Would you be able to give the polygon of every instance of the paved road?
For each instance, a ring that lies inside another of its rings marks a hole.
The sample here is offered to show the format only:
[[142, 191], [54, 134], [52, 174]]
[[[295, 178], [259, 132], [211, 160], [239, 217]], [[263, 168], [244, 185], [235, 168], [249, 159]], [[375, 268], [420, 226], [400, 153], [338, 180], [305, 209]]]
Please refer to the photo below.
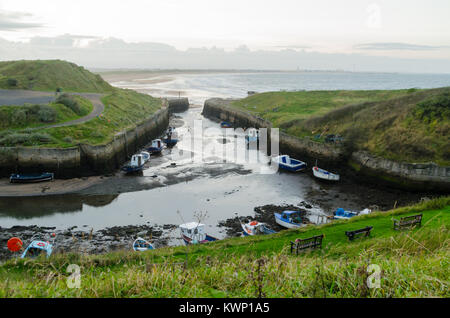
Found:
[[[55, 100], [55, 94], [50, 92], [46, 92], [23, 90], [6, 90], [0, 89], [0, 106], [19, 106], [26, 103], [39, 104], [46, 104]], [[61, 127], [69, 126], [84, 123], [98, 116], [103, 113], [105, 107], [101, 100], [103, 94], [93, 93], [69, 93], [72, 95], [78, 95], [88, 99], [93, 105], [93, 111], [86, 116], [73, 120], [67, 122], [33, 128], [36, 129], [41, 129]]]

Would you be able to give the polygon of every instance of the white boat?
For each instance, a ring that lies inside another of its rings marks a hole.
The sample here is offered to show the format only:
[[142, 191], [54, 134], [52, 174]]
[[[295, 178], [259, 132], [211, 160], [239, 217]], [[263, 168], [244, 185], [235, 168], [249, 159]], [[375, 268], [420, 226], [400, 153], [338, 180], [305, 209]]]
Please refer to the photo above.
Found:
[[245, 224], [241, 224], [243, 231], [244, 236], [251, 236], [263, 234], [272, 234], [277, 232], [269, 228], [263, 223], [256, 221], [252, 221], [250, 222]]
[[276, 223], [282, 226], [290, 229], [295, 228], [299, 228], [302, 224], [302, 219], [300, 213], [302, 212], [298, 211], [284, 211], [280, 214], [278, 213], [274, 213]]
[[126, 172], [127, 173], [133, 173], [138, 171], [142, 171], [144, 167], [145, 162], [144, 160], [144, 156], [141, 154], [136, 154], [132, 156], [130, 163], [122, 167], [122, 171]]
[[191, 244], [205, 243], [214, 241], [218, 240], [218, 239], [209, 235], [205, 233], [205, 225], [197, 222], [189, 222], [191, 223], [186, 223], [179, 226], [181, 231], [181, 235], [186, 245]]
[[325, 180], [334, 181], [339, 181], [340, 177], [338, 174], [335, 174], [328, 171], [320, 168], [316, 166], [312, 167], [313, 175], [317, 178]]
[[307, 165], [305, 162], [295, 159], [289, 157], [291, 156], [287, 155], [279, 155], [281, 156], [273, 157], [272, 159], [272, 163], [276, 164], [282, 169], [293, 172], [297, 172], [305, 169]]

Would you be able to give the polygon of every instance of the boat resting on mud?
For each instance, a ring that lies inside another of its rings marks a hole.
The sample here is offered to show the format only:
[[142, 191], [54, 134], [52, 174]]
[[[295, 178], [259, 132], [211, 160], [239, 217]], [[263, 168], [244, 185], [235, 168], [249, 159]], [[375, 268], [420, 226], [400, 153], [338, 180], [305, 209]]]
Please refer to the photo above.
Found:
[[264, 235], [277, 233], [277, 232], [269, 228], [263, 223], [256, 221], [252, 221], [250, 222], [245, 224], [241, 223], [241, 228], [242, 226], [244, 236]]
[[301, 171], [305, 169], [307, 165], [305, 162], [295, 159], [289, 157], [291, 156], [287, 155], [279, 155], [281, 156], [273, 157], [271, 162], [277, 164], [280, 168], [288, 171], [295, 172]]
[[25, 174], [11, 174], [10, 179], [10, 183], [34, 183], [48, 181], [52, 181], [54, 178], [54, 173], [50, 173], [46, 172], [45, 173]]
[[312, 169], [314, 177], [318, 178], [319, 179], [331, 181], [338, 181], [340, 180], [340, 176], [337, 174], [332, 173], [326, 170], [320, 168], [316, 166], [315, 165]]
[[219, 240], [218, 239], [205, 233], [205, 225], [197, 222], [189, 222], [191, 223], [186, 223], [179, 226], [181, 232], [181, 236], [186, 245], [191, 244], [197, 244], [206, 243]]
[[276, 223], [283, 227], [291, 229], [294, 228], [299, 228], [302, 224], [301, 212], [299, 211], [284, 211], [281, 213], [274, 213]]
[[140, 251], [140, 252], [154, 249], [153, 245], [151, 243], [144, 239], [140, 237], [138, 237], [133, 243], [133, 250], [136, 251]]

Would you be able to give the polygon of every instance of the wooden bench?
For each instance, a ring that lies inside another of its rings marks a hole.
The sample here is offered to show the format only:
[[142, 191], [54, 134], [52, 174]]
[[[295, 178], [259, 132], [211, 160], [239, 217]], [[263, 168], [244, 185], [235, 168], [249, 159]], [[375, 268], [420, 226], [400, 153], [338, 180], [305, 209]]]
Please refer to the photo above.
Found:
[[411, 228], [415, 226], [421, 226], [421, 223], [423, 214], [420, 214], [416, 215], [408, 216], [400, 218], [400, 220], [394, 219], [394, 230], [399, 230], [406, 227]]
[[360, 235], [365, 234], [362, 236], [367, 237], [369, 236], [371, 231], [374, 228], [371, 226], [367, 226], [367, 227], [360, 229], [352, 231], [347, 231], [344, 233], [348, 236], [349, 240], [354, 240], [357, 235]]
[[308, 249], [309, 248], [313, 249], [317, 248], [321, 248], [324, 235], [322, 234], [320, 235], [319, 235], [304, 239], [296, 239], [295, 242], [290, 241], [291, 245], [291, 254], [295, 251], [298, 256], [299, 251]]

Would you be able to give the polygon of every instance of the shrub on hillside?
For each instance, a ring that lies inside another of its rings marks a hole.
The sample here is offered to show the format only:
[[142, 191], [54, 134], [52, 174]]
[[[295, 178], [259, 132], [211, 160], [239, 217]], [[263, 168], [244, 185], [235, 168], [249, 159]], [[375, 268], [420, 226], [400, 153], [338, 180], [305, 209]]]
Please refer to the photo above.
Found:
[[51, 141], [52, 137], [45, 133], [38, 133], [40, 132], [27, 133], [23, 132], [19, 133], [15, 132], [11, 132], [8, 134], [4, 134], [0, 139], [0, 146], [6, 146], [29, 145], [33, 145], [43, 143], [47, 143]]
[[67, 94], [61, 94], [56, 100], [57, 103], [62, 104], [69, 108], [75, 113], [79, 115], [81, 115], [81, 109], [77, 101], [71, 96]]
[[55, 110], [52, 108], [51, 107], [42, 105], [38, 113], [39, 120], [46, 123], [55, 121], [56, 119], [57, 114]]
[[413, 112], [416, 118], [423, 120], [429, 123], [435, 120], [441, 121], [444, 120], [450, 120], [450, 93], [445, 93], [418, 103]]
[[18, 83], [18, 80], [17, 80], [13, 78], [8, 78], [7, 81], [7, 85], [10, 87], [17, 87]]
[[25, 125], [27, 120], [27, 114], [25, 110], [23, 109], [17, 109], [16, 111], [12, 113], [11, 118], [12, 123], [16, 125]]

